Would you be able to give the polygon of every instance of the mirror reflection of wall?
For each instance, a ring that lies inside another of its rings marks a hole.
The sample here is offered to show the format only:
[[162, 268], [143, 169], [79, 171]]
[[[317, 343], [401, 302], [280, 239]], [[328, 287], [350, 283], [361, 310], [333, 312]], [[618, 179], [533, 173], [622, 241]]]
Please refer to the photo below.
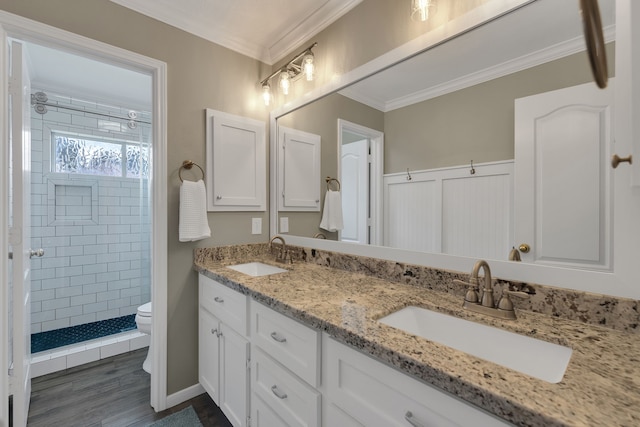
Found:
[[[307, 132], [321, 137], [321, 179], [317, 183], [322, 199], [326, 191], [325, 176], [338, 177], [338, 142], [337, 120], [340, 118], [382, 132], [384, 124], [384, 113], [360, 103], [335, 93], [277, 119], [278, 127], [282, 126]], [[279, 213], [279, 217], [287, 217], [289, 225], [289, 234], [310, 237], [322, 232], [328, 239], [338, 240], [338, 232], [329, 232], [319, 228], [322, 210], [314, 212], [299, 212], [291, 211], [283, 213]]]
[[[321, 176], [339, 176], [338, 120], [343, 120], [379, 131], [384, 134], [384, 176], [388, 179], [395, 174], [404, 175], [408, 169], [411, 173], [446, 168], [468, 168], [471, 159], [474, 164], [512, 162], [514, 158], [514, 99], [590, 82], [591, 78], [585, 52], [575, 54], [428, 100], [384, 112], [345, 96], [348, 91], [332, 94], [279, 118], [278, 124], [322, 135]], [[322, 231], [329, 239], [340, 240], [339, 233], [329, 233], [319, 229], [320, 213], [287, 212], [290, 234], [311, 237]], [[501, 248], [498, 252], [482, 253], [455, 253], [467, 256], [481, 256], [492, 259], [506, 259], [509, 251]], [[415, 245], [402, 248], [429, 252], [438, 251], [426, 238], [419, 238]], [[614, 76], [614, 44], [610, 43], [607, 47], [610, 70]], [[507, 230], [501, 246], [515, 245], [512, 230]], [[379, 242], [392, 247], [400, 247], [393, 241], [382, 238], [387, 230], [381, 228]], [[428, 221], [428, 214], [414, 220], [419, 226]], [[351, 188], [350, 183], [341, 175], [343, 189]], [[318, 185], [324, 195], [325, 184], [323, 180]], [[408, 223], [408, 219], [398, 219], [394, 222]], [[384, 199], [385, 210], [390, 201]], [[416, 230], [408, 226], [410, 232], [416, 234]], [[346, 218], [345, 224], [353, 220]]]

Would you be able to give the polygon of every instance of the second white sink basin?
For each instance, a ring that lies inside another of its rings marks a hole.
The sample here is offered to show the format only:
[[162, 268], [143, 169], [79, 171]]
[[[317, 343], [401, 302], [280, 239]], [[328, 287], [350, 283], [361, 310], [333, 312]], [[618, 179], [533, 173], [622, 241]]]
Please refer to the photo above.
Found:
[[234, 270], [239, 272], [245, 274], [255, 277], [263, 276], [280, 273], [287, 272], [288, 270], [277, 267], [271, 265], [265, 264], [258, 262], [252, 262], [250, 263], [240, 264], [226, 267]]
[[572, 354], [571, 348], [529, 337], [418, 307], [409, 306], [380, 319], [379, 322], [444, 345], [551, 383], [556, 383], [562, 380]]

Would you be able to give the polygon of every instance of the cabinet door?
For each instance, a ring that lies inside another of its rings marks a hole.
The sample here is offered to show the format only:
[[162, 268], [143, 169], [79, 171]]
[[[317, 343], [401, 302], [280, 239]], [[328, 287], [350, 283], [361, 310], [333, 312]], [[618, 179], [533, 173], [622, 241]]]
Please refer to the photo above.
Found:
[[266, 207], [266, 152], [265, 123], [244, 117], [236, 116], [207, 108], [206, 113], [207, 124], [206, 128], [207, 132], [207, 203], [209, 211], [264, 211]]
[[223, 323], [221, 324], [220, 347], [220, 400], [218, 404], [231, 423], [236, 427], [243, 427], [247, 426], [249, 394], [249, 377], [248, 372], [249, 350], [249, 342], [239, 334]]
[[199, 313], [199, 355], [198, 359], [199, 371], [199, 382], [217, 405], [220, 401], [219, 376], [219, 340], [218, 335], [220, 332], [220, 322], [214, 316], [204, 309], [200, 308]]
[[323, 184], [320, 177], [320, 159], [321, 137], [317, 135], [281, 126], [278, 129], [278, 208], [282, 211], [320, 211], [320, 189]]

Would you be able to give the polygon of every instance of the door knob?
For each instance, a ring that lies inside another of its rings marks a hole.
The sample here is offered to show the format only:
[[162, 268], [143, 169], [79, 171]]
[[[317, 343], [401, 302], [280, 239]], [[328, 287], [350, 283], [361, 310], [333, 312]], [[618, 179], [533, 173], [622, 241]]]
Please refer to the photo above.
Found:
[[40, 248], [36, 250], [31, 249], [29, 250], [29, 254], [30, 258], [37, 257], [42, 257], [44, 254], [44, 249]]
[[528, 244], [524, 243], [522, 244], [520, 244], [518, 250], [523, 253], [528, 253], [530, 250], [530, 246]]
[[616, 153], [612, 157], [611, 164], [614, 169], [617, 168], [620, 163], [622, 163], [626, 162], [630, 164], [632, 164], [632, 155], [623, 158], [619, 157]]

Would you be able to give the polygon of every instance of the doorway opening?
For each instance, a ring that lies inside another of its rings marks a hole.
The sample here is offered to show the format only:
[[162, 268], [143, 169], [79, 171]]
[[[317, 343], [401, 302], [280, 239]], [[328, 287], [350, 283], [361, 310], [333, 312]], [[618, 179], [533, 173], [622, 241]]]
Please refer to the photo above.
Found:
[[[42, 333], [96, 323], [102, 326], [112, 318], [125, 323], [115, 327], [126, 333], [86, 345], [83, 352], [69, 346], [50, 350], [50, 372], [89, 362], [91, 358], [101, 358], [142, 347], [141, 341], [131, 347], [134, 326], [131, 321], [138, 306], [152, 300], [159, 315], [153, 316], [151, 328], [153, 339], [150, 343], [152, 364], [150, 404], [158, 411], [166, 409], [166, 274], [167, 244], [166, 181], [166, 64], [152, 59], [4, 12], [0, 12], [0, 23], [5, 31], [1, 60], [5, 80], [10, 86], [1, 88], [4, 98], [23, 98], [18, 107], [3, 111], [4, 120], [35, 146], [24, 155], [28, 162], [16, 163], [5, 153], [0, 153], [0, 161], [8, 170], [20, 173], [0, 180], [5, 190], [14, 190], [19, 181], [35, 180], [27, 197], [35, 203], [25, 203], [20, 216], [27, 219], [19, 230], [7, 214], [17, 204], [10, 192], [0, 191], [4, 205], [0, 218], [4, 228], [0, 253], [7, 267], [1, 281], [3, 295], [13, 295], [13, 301], [2, 304], [2, 317], [12, 322], [9, 335], [1, 334], [3, 365], [21, 367], [17, 376], [10, 372], [3, 380], [0, 397], [4, 403], [0, 416], [2, 423], [12, 414], [15, 425], [27, 424], [30, 377], [37, 373], [32, 364], [31, 332]], [[16, 92], [15, 76], [6, 55], [9, 40], [29, 57], [28, 68]], [[11, 250], [28, 262], [19, 265], [30, 273], [26, 280], [16, 280], [15, 259], [11, 259]], [[43, 291], [26, 307], [15, 311], [22, 290], [31, 295]], [[37, 66], [41, 54], [45, 57], [46, 66]], [[13, 409], [7, 406], [8, 395], [13, 395]], [[18, 115], [24, 127], [13, 126]], [[33, 238], [21, 238], [27, 230], [33, 233]], [[67, 76], [68, 86], [56, 79]], [[91, 339], [106, 332], [91, 332]], [[136, 88], [146, 95], [138, 99]]]

